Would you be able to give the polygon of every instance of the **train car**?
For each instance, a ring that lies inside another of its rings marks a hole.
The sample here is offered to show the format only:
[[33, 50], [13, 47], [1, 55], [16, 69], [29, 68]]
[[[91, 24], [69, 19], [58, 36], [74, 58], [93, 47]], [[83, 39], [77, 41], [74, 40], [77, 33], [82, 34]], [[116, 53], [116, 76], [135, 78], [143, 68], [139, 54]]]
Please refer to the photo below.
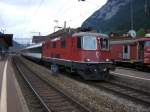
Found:
[[111, 61], [110, 62], [110, 57], [109, 40], [107, 35], [103, 35], [98, 33], [80, 32], [77, 33], [72, 33], [74, 34], [69, 33], [65, 33], [43, 43], [42, 52], [42, 59], [43, 61], [51, 64], [51, 70], [54, 72], [58, 72], [59, 69], [63, 67], [64, 68], [68, 70], [78, 72], [84, 79], [89, 80], [103, 80], [109, 77], [109, 71], [114, 68]]
[[143, 38], [138, 39], [138, 59], [140, 59], [138, 63], [136, 64], [142, 66], [150, 67], [150, 34], [148, 34]]
[[148, 35], [145, 37], [132, 38], [124, 39], [122, 37], [121, 41], [120, 39], [116, 40], [111, 40], [110, 43], [111, 56], [111, 60], [115, 61], [118, 64], [126, 64], [127, 66], [131, 65], [132, 66], [139, 67], [137, 66], [144, 67], [149, 67], [150, 65], [150, 35]]
[[21, 49], [21, 54], [25, 57], [29, 58], [30, 59], [38, 62], [41, 61], [42, 57], [42, 43], [37, 43], [39, 44], [32, 45], [23, 49], [22, 51]]

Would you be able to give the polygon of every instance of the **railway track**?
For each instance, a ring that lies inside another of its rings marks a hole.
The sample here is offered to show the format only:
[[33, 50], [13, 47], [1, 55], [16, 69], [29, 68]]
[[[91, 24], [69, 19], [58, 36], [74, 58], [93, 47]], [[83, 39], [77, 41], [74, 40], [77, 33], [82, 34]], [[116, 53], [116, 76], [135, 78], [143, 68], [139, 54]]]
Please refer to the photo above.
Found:
[[106, 81], [105, 82], [95, 83], [91, 82], [87, 84], [89, 84], [96, 87], [97, 88], [103, 89], [114, 93], [121, 96], [122, 97], [124, 97], [130, 100], [135, 102], [136, 103], [142, 104], [146, 106], [150, 106], [150, 93], [145, 91], [140, 91], [142, 90], [137, 89], [127, 86], [121, 84], [116, 82]]
[[138, 71], [148, 73], [150, 73], [150, 69], [146, 68], [147, 69], [140, 67], [142, 68], [138, 67], [130, 67], [120, 66], [116, 66], [116, 68], [121, 69], [129, 70], [134, 71]]
[[[124, 98], [126, 98], [137, 103], [142, 104], [146, 106], [150, 106], [150, 92], [145, 90], [142, 90], [138, 88], [132, 87], [132, 85], [128, 85], [128, 86], [125, 84], [121, 83], [117, 80], [113, 81], [115, 80], [111, 81], [112, 80], [97, 82], [89, 81], [85, 81], [82, 79], [80, 78], [82, 77], [75, 77], [70, 75], [66, 75], [69, 77], [79, 81], [80, 82], [82, 82], [95, 87], [99, 89], [103, 89], [114, 93]], [[64, 74], [63, 74], [63, 75], [67, 76]]]
[[[62, 74], [68, 77], [72, 78], [79, 81], [80, 82], [82, 82], [95, 87], [99, 89], [104, 89], [106, 90], [114, 93], [121, 96], [122, 97], [126, 98], [137, 103], [142, 104], [146, 106], [150, 106], [150, 91], [145, 90], [141, 90], [140, 88], [133, 87], [132, 85], [128, 85], [123, 83], [119, 83], [121, 82], [117, 79], [118, 80], [112, 80], [112, 81], [110, 80], [98, 82], [90, 81], [85, 81], [79, 76], [74, 75], [74, 76], [68, 74], [67, 76], [65, 73]], [[112, 73], [111, 75], [114, 77], [115, 77]]]
[[54, 87], [54, 86], [47, 83], [39, 77], [30, 69], [28, 67], [18, 60], [17, 60], [14, 58], [15, 65], [17, 69], [23, 77], [28, 84], [29, 86], [35, 94], [43, 106], [46, 112], [91, 112], [88, 108], [79, 103], [75, 100], [71, 98], [72, 97], [66, 95], [60, 90]]

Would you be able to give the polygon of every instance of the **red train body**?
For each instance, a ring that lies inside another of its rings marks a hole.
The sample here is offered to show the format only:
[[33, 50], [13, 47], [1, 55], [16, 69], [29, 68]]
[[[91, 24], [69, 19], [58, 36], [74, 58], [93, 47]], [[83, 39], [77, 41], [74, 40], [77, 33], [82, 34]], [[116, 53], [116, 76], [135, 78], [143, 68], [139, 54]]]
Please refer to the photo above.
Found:
[[133, 39], [129, 39], [115, 40], [111, 40], [110, 45], [111, 55], [111, 59], [116, 62], [123, 63], [128, 63], [129, 65], [129, 63], [136, 66], [140, 66], [145, 67], [145, 66], [149, 67], [150, 65], [150, 36], [146, 36], [148, 37], [141, 37]]
[[62, 68], [62, 67], [71, 71], [75, 71], [79, 73], [84, 79], [91, 80], [103, 80], [107, 78], [109, 74], [109, 70], [112, 69], [113, 69], [112, 63], [110, 60], [110, 53], [108, 36], [97, 33], [80, 32], [78, 33], [71, 34], [69, 33], [65, 33], [56, 37], [56, 38], [49, 40], [44, 42], [42, 46], [42, 60], [45, 62], [51, 63], [51, 69], [53, 72], [57, 72], [58, 69]]

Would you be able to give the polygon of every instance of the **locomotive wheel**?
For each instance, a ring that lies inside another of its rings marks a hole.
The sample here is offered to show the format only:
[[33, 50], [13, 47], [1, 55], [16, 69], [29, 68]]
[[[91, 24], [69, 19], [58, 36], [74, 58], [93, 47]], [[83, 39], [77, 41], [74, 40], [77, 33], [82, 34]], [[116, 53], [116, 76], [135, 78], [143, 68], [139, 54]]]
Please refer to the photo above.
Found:
[[55, 74], [59, 72], [59, 68], [58, 65], [54, 64], [51, 65], [51, 70], [53, 74]]

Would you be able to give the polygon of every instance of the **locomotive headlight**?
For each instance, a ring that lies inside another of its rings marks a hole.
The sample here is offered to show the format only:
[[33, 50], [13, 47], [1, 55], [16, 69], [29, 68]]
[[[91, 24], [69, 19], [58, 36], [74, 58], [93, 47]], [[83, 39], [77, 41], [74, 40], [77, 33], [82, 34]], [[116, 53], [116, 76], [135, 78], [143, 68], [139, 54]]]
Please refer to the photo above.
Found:
[[87, 58], [85, 58], [86, 63], [87, 62], [90, 62], [91, 60]]
[[147, 51], [150, 51], [150, 48], [147, 48]]
[[111, 60], [107, 59], [106, 59], [107, 62]]

